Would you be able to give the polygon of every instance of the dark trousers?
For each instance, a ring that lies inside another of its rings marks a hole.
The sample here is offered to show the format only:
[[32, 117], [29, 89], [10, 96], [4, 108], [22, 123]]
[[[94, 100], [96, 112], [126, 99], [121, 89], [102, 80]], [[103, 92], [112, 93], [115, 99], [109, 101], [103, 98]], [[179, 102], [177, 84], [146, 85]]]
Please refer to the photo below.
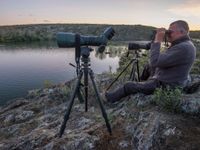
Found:
[[111, 92], [107, 92], [105, 95], [108, 101], [111, 102], [115, 102], [126, 96], [131, 95], [129, 94], [143, 93], [149, 95], [147, 94], [152, 94], [155, 90], [157, 88], [161, 87], [161, 85], [160, 81], [159, 81], [155, 79], [150, 79], [152, 80], [148, 80], [144, 82], [128, 82], [123, 85], [115, 90]]

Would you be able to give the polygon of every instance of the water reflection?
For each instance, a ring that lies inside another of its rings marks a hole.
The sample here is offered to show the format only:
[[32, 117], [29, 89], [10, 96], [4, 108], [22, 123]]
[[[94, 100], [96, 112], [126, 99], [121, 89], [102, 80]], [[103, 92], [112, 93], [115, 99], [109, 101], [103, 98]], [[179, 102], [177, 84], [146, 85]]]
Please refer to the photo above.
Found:
[[9, 50], [13, 51], [20, 50], [26, 49], [24, 50], [31, 49], [45, 49], [47, 50], [52, 49], [57, 47], [57, 43], [54, 41], [45, 41], [41, 42], [35, 42], [19, 43], [15, 44], [17, 43], [8, 43], [7, 45], [7, 43], [0, 45], [0, 51], [6, 50], [11, 51]]
[[95, 57], [96, 57], [102, 60], [107, 58], [106, 57], [107, 54], [109, 58], [121, 57], [124, 52], [127, 51], [127, 47], [123, 46], [107, 46], [104, 53], [98, 53], [98, 51], [95, 51]]
[[[56, 43], [51, 43], [43, 45], [38, 44], [24, 45], [8, 45], [0, 47], [0, 105], [11, 99], [18, 97], [25, 96], [28, 90], [43, 87], [44, 81], [48, 80], [53, 83], [57, 83], [69, 80], [76, 77], [75, 69], [68, 64], [71, 63], [75, 64], [74, 58], [75, 52], [74, 48], [63, 49], [57, 48]], [[119, 56], [122, 54], [123, 48], [112, 46], [110, 46], [105, 50], [111, 52], [109, 55], [103, 54], [99, 54], [95, 51], [90, 53], [91, 67], [95, 73], [100, 73], [111, 70], [112, 72], [116, 71], [118, 66]]]

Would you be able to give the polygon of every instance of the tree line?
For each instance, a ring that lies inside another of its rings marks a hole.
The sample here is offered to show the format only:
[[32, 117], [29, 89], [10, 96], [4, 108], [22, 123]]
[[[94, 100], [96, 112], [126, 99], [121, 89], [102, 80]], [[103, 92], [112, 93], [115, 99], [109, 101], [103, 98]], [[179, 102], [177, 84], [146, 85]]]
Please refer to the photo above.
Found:
[[8, 42], [22, 42], [43, 41], [48, 41], [55, 40], [56, 38], [56, 33], [59, 32], [69, 32], [78, 33], [84, 35], [98, 35], [102, 34], [107, 27], [112, 26], [116, 32], [116, 33], [113, 39], [115, 41], [121, 41], [142, 40], [149, 40], [151, 37], [155, 28], [153, 27], [138, 25], [106, 25], [86, 24], [44, 24], [39, 25], [27, 25], [5, 26], [0, 26], [0, 41], [1, 43]]
[[[155, 27], [139, 25], [108, 25], [86, 24], [39, 24], [37, 25], [24, 25], [4, 26], [0, 26], [0, 43], [11, 42], [22, 42], [43, 41], [51, 41], [56, 39], [56, 33], [59, 32], [69, 32], [78, 33], [84, 35], [98, 35], [102, 34], [107, 27], [112, 26], [116, 32], [116, 33], [112, 40], [117, 41], [123, 41], [144, 40], [151, 40], [153, 35], [153, 31], [155, 31]], [[191, 37], [196, 39], [200, 39], [200, 31], [191, 31], [190, 34]]]

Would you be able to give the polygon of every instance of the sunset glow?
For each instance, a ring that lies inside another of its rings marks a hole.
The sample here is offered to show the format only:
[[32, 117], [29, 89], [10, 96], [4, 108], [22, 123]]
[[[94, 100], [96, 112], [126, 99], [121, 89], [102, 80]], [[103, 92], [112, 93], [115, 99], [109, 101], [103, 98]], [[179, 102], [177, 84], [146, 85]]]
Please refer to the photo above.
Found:
[[83, 0], [85, 1], [77, 0], [73, 1], [67, 0], [57, 0], [59, 1], [51, 0], [1, 0], [0, 3], [0, 25], [32, 24], [37, 24], [66, 23], [81, 23], [104, 24], [139, 24], [152, 26], [159, 27], [166, 27], [173, 21], [182, 19], [188, 22], [192, 30], [200, 30], [200, 0], [170, 0], [166, 1], [154, 0], [155, 1], [142, 0], [138, 1], [134, 0], [103, 0], [99, 1], [89, 0]]

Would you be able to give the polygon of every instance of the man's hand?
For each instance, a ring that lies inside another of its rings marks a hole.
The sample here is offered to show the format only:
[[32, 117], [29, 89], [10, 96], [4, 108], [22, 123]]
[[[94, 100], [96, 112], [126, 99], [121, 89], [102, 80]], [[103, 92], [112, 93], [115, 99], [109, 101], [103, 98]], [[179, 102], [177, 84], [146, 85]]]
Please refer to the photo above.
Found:
[[161, 43], [163, 41], [165, 34], [166, 29], [164, 28], [158, 28], [156, 34], [155, 38], [154, 43]]

